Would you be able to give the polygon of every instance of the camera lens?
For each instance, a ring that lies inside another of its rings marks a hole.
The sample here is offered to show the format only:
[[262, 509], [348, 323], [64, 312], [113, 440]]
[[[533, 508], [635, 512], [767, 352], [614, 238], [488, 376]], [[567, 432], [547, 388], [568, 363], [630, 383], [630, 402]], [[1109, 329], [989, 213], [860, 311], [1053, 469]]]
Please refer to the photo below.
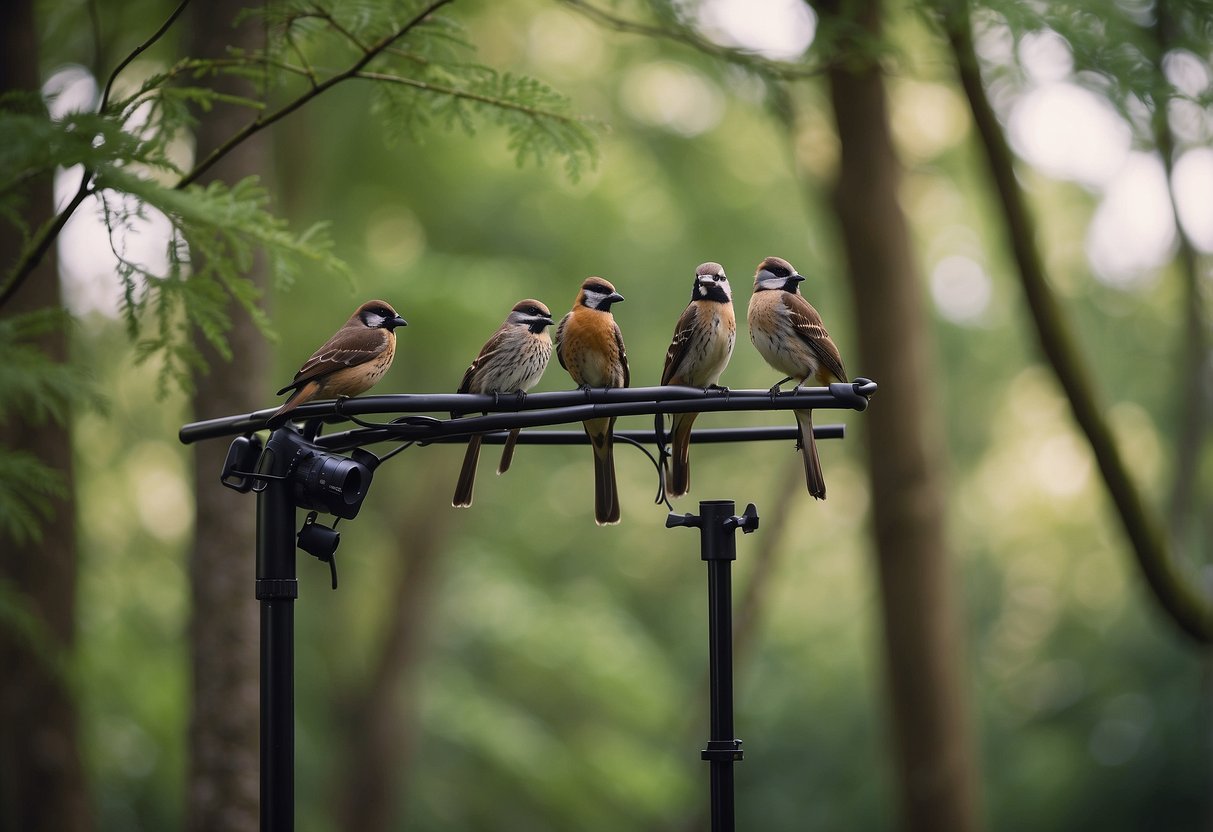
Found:
[[318, 453], [314, 453], [299, 462], [295, 470], [296, 500], [300, 507], [314, 509], [350, 520], [356, 516], [371, 479], [372, 471], [361, 463], [355, 460]]

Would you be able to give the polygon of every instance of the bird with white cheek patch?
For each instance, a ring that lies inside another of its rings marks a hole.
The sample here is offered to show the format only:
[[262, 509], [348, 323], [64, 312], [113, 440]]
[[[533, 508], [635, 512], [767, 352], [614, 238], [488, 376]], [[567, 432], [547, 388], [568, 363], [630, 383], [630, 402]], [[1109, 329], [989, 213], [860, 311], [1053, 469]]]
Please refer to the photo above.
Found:
[[[611, 313], [611, 306], [624, 300], [611, 283], [599, 277], [589, 277], [583, 282], [571, 311], [564, 316], [557, 328], [555, 349], [558, 359], [579, 387], [586, 388], [616, 388], [629, 386], [630, 377], [624, 344], [620, 330]], [[585, 420], [584, 427], [593, 447], [595, 472], [595, 520], [600, 525], [616, 524], [621, 520], [613, 458], [613, 429], [615, 417]]]
[[[692, 288], [691, 300], [679, 318], [665, 360], [660, 384], [696, 387], [706, 389], [716, 387], [731, 357], [735, 341], [736, 325], [730, 287], [723, 268], [718, 262], [706, 262], [697, 267]], [[667, 497], [674, 498], [684, 495], [690, 490], [689, 446], [692, 426], [699, 413], [689, 412], [672, 415], [672, 448], [670, 466], [664, 477]]]
[[368, 390], [378, 382], [391, 366], [396, 346], [395, 328], [408, 325], [385, 300], [371, 300], [361, 305], [338, 331], [314, 353], [296, 374], [292, 382], [278, 391], [278, 396], [292, 390], [288, 399], [268, 420], [268, 427], [277, 428], [286, 422], [290, 413], [299, 406], [314, 399], [356, 396]]
[[[798, 285], [804, 279], [789, 262], [777, 257], [767, 257], [757, 267], [754, 282], [754, 289], [748, 308], [748, 323], [752, 342], [769, 365], [788, 377], [771, 388], [773, 396], [784, 381], [795, 380], [797, 388], [812, 377], [821, 386], [847, 380], [839, 350], [826, 331], [821, 317], [811, 304], [799, 294]], [[811, 410], [795, 410], [808, 491], [814, 498], [825, 499], [826, 488], [813, 434]]]

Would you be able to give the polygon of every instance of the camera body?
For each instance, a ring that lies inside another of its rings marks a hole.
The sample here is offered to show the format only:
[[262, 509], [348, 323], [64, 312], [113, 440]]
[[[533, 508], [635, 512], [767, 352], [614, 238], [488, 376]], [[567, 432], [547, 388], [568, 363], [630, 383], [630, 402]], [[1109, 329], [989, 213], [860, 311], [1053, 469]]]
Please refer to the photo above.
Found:
[[293, 486], [296, 504], [301, 508], [312, 509], [346, 519], [355, 518], [368, 491], [378, 459], [372, 454], [360, 448], [354, 450], [349, 458], [327, 453], [314, 447], [299, 449], [290, 477]]

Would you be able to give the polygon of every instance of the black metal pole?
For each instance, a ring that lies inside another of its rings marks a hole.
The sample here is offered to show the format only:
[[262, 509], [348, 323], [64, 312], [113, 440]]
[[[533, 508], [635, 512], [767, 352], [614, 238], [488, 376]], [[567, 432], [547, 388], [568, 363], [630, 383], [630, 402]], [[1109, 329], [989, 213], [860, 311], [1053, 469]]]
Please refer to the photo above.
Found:
[[712, 832], [733, 832], [735, 825], [734, 780], [733, 763], [743, 758], [742, 741], [734, 736], [731, 565], [736, 558], [735, 531], [740, 528], [748, 534], [758, 527], [757, 513], [752, 503], [740, 517], [734, 515], [735, 503], [730, 500], [700, 501], [700, 516], [669, 514], [666, 526], [691, 526], [700, 528], [701, 556], [708, 568], [708, 606], [710, 685], [710, 737], [700, 757], [710, 764], [710, 816]]
[[733, 712], [732, 630], [731, 566], [736, 557], [734, 528], [725, 525], [733, 516], [735, 505], [731, 500], [700, 501], [701, 533], [701, 557], [708, 565], [708, 607], [710, 678], [710, 740], [701, 755], [710, 764], [710, 789], [711, 829], [715, 832], [734, 832], [734, 762], [742, 757], [741, 741], [734, 737]]
[[[258, 518], [256, 576], [256, 596], [261, 605], [260, 718], [260, 829], [264, 832], [290, 832], [294, 827], [294, 712], [293, 623], [294, 601], [298, 594], [296, 575], [295, 532], [296, 505], [290, 480], [267, 479], [258, 495]], [[301, 438], [290, 429], [279, 429], [272, 434], [267, 443], [260, 473], [271, 476], [287, 477]]]

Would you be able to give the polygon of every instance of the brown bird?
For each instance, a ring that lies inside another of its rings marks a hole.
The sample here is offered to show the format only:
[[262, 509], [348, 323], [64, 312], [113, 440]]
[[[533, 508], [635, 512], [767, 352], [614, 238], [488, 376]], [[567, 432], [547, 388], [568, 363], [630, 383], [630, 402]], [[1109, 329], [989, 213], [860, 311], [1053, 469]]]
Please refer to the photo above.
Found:
[[[556, 332], [556, 353], [561, 365], [581, 388], [616, 388], [629, 386], [630, 376], [622, 334], [610, 311], [611, 305], [625, 300], [609, 282], [599, 277], [589, 277], [583, 283], [571, 311], [561, 321]], [[586, 420], [583, 426], [593, 445], [595, 472], [595, 518], [599, 525], [615, 524], [621, 520], [613, 459], [612, 433], [615, 417]]]
[[278, 391], [277, 396], [293, 390], [288, 400], [267, 420], [268, 427], [276, 428], [285, 423], [290, 412], [306, 402], [319, 398], [356, 396], [371, 388], [388, 370], [394, 357], [396, 339], [394, 328], [408, 324], [389, 304], [381, 300], [371, 300], [359, 307], [336, 333], [308, 359], [289, 384]]
[[[770, 389], [773, 396], [784, 381], [795, 380], [797, 388], [811, 377], [822, 387], [834, 381], [846, 382], [846, 375], [839, 351], [827, 332], [817, 311], [798, 292], [798, 284], [804, 279], [789, 262], [777, 257], [767, 257], [756, 269], [753, 294], [748, 306], [748, 321], [751, 340], [770, 366], [788, 376]], [[808, 410], [795, 410], [809, 494], [818, 499], [825, 499], [826, 487], [813, 435], [812, 412]]]
[[[735, 343], [736, 325], [730, 287], [722, 265], [708, 261], [697, 268], [693, 284], [691, 300], [677, 322], [671, 343], [666, 355], [661, 384], [706, 388], [717, 387], [720, 376], [729, 362]], [[672, 499], [688, 493], [690, 486], [689, 446], [692, 425], [699, 413], [676, 413], [672, 417], [672, 458], [670, 471], [665, 476], [666, 495]]]
[[[522, 395], [540, 381], [554, 348], [546, 328], [554, 324], [549, 310], [542, 302], [526, 298], [515, 305], [501, 326], [484, 345], [479, 354], [466, 371], [457, 392], [487, 394], [510, 393]], [[469, 439], [462, 468], [452, 502], [453, 507], [466, 507], [472, 504], [474, 482], [482, 437], [473, 434]], [[504, 473], [509, 467], [519, 430], [515, 428], [509, 432], [497, 474]]]

